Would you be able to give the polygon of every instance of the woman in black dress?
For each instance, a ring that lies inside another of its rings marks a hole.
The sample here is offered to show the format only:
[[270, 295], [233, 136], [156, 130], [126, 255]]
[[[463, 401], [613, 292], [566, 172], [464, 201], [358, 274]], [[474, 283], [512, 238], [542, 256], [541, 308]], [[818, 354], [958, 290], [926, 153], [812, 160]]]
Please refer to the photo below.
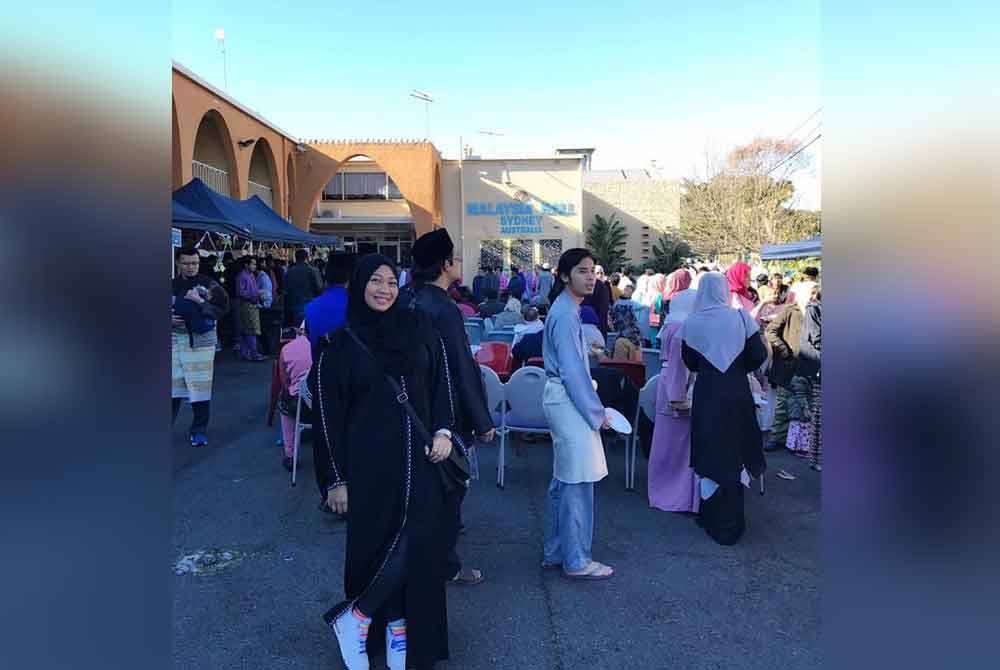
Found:
[[[448, 658], [448, 645], [444, 571], [447, 533], [443, 483], [438, 468], [451, 451], [451, 406], [441, 345], [436, 331], [419, 313], [397, 306], [398, 276], [394, 264], [384, 256], [370, 255], [360, 260], [350, 283], [346, 327], [334, 332], [313, 370], [320, 411], [319, 422], [329, 458], [316, 459], [317, 477], [327, 489], [330, 508], [347, 515], [347, 541], [344, 579], [346, 599], [323, 615], [334, 631], [347, 669], [368, 669], [370, 659], [385, 650], [389, 670], [431, 667], [436, 661]], [[402, 388], [427, 430], [435, 433], [432, 447], [424, 445], [384, 374], [389, 373]]]
[[701, 500], [698, 522], [715, 541], [724, 545], [736, 544], [745, 531], [742, 478], [744, 470], [752, 477], [761, 477], [765, 468], [761, 434], [747, 375], [757, 369], [768, 357], [756, 322], [745, 310], [731, 308], [727, 279], [721, 274], [712, 272], [701, 276], [693, 310], [683, 327], [682, 357], [686, 366], [697, 374], [692, 403], [691, 466], [700, 478]]

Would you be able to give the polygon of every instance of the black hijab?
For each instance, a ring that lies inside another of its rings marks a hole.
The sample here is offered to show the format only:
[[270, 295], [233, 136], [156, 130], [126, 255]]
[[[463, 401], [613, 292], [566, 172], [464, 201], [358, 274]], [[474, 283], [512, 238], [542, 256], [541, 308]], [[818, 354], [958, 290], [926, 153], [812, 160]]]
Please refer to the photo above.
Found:
[[365, 301], [364, 294], [369, 280], [379, 267], [389, 266], [398, 280], [398, 270], [392, 260], [379, 254], [369, 254], [359, 260], [350, 282], [347, 309], [347, 319], [349, 327], [370, 350], [385, 371], [395, 376], [408, 374], [412, 369], [412, 358], [410, 351], [413, 340], [407, 337], [408, 326], [405, 309], [400, 306], [398, 298], [386, 312], [372, 310]]

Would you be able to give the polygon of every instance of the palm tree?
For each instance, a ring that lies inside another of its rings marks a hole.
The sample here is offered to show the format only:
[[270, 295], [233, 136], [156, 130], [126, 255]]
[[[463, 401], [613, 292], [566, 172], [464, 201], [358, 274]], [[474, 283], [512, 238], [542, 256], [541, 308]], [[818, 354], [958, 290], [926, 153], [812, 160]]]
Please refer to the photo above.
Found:
[[657, 272], [668, 274], [683, 266], [684, 260], [692, 255], [692, 249], [687, 242], [670, 233], [663, 233], [652, 248], [653, 257], [647, 264]]
[[586, 245], [596, 258], [598, 263], [604, 267], [607, 273], [611, 273], [631, 261], [625, 254], [628, 232], [617, 218], [613, 212], [607, 219], [595, 213], [595, 221], [586, 232]]

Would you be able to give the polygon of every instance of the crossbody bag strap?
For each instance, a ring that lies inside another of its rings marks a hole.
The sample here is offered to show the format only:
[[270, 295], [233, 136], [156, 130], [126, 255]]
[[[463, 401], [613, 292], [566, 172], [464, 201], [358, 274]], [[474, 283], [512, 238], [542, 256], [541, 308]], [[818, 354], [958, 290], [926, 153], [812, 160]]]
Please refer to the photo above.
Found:
[[[408, 395], [393, 376], [383, 371], [384, 377], [389, 384], [391, 389], [396, 395], [396, 400], [405, 410], [418, 434], [423, 441], [429, 446], [433, 444], [433, 438], [419, 417], [409, 400]], [[370, 350], [357, 336], [349, 327], [344, 329], [354, 341], [373, 361], [379, 368], [381, 366], [378, 361]]]

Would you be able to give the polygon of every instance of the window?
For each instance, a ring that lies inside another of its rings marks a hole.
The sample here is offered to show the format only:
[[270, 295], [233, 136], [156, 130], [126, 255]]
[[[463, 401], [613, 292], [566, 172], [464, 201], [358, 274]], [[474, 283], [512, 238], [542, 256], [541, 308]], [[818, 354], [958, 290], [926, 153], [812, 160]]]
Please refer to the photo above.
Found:
[[542, 239], [540, 242], [540, 261], [543, 263], [548, 263], [554, 271], [557, 267], [559, 258], [562, 253], [562, 239]]
[[327, 200], [343, 200], [343, 173], [337, 173], [327, 184], [324, 188], [322, 199]]
[[344, 190], [346, 200], [386, 199], [386, 174], [381, 172], [370, 173], [360, 172], [349, 172], [344, 175], [345, 181]]
[[398, 187], [391, 177], [387, 177], [387, 181], [388, 199], [404, 199]]
[[483, 240], [480, 245], [480, 257], [479, 261], [480, 267], [490, 267], [497, 268], [502, 267], [504, 258], [504, 248], [502, 240]]
[[513, 240], [511, 244], [511, 265], [516, 266], [522, 270], [530, 270], [533, 266], [533, 241], [529, 239], [527, 240], [522, 239], [520, 240]]

